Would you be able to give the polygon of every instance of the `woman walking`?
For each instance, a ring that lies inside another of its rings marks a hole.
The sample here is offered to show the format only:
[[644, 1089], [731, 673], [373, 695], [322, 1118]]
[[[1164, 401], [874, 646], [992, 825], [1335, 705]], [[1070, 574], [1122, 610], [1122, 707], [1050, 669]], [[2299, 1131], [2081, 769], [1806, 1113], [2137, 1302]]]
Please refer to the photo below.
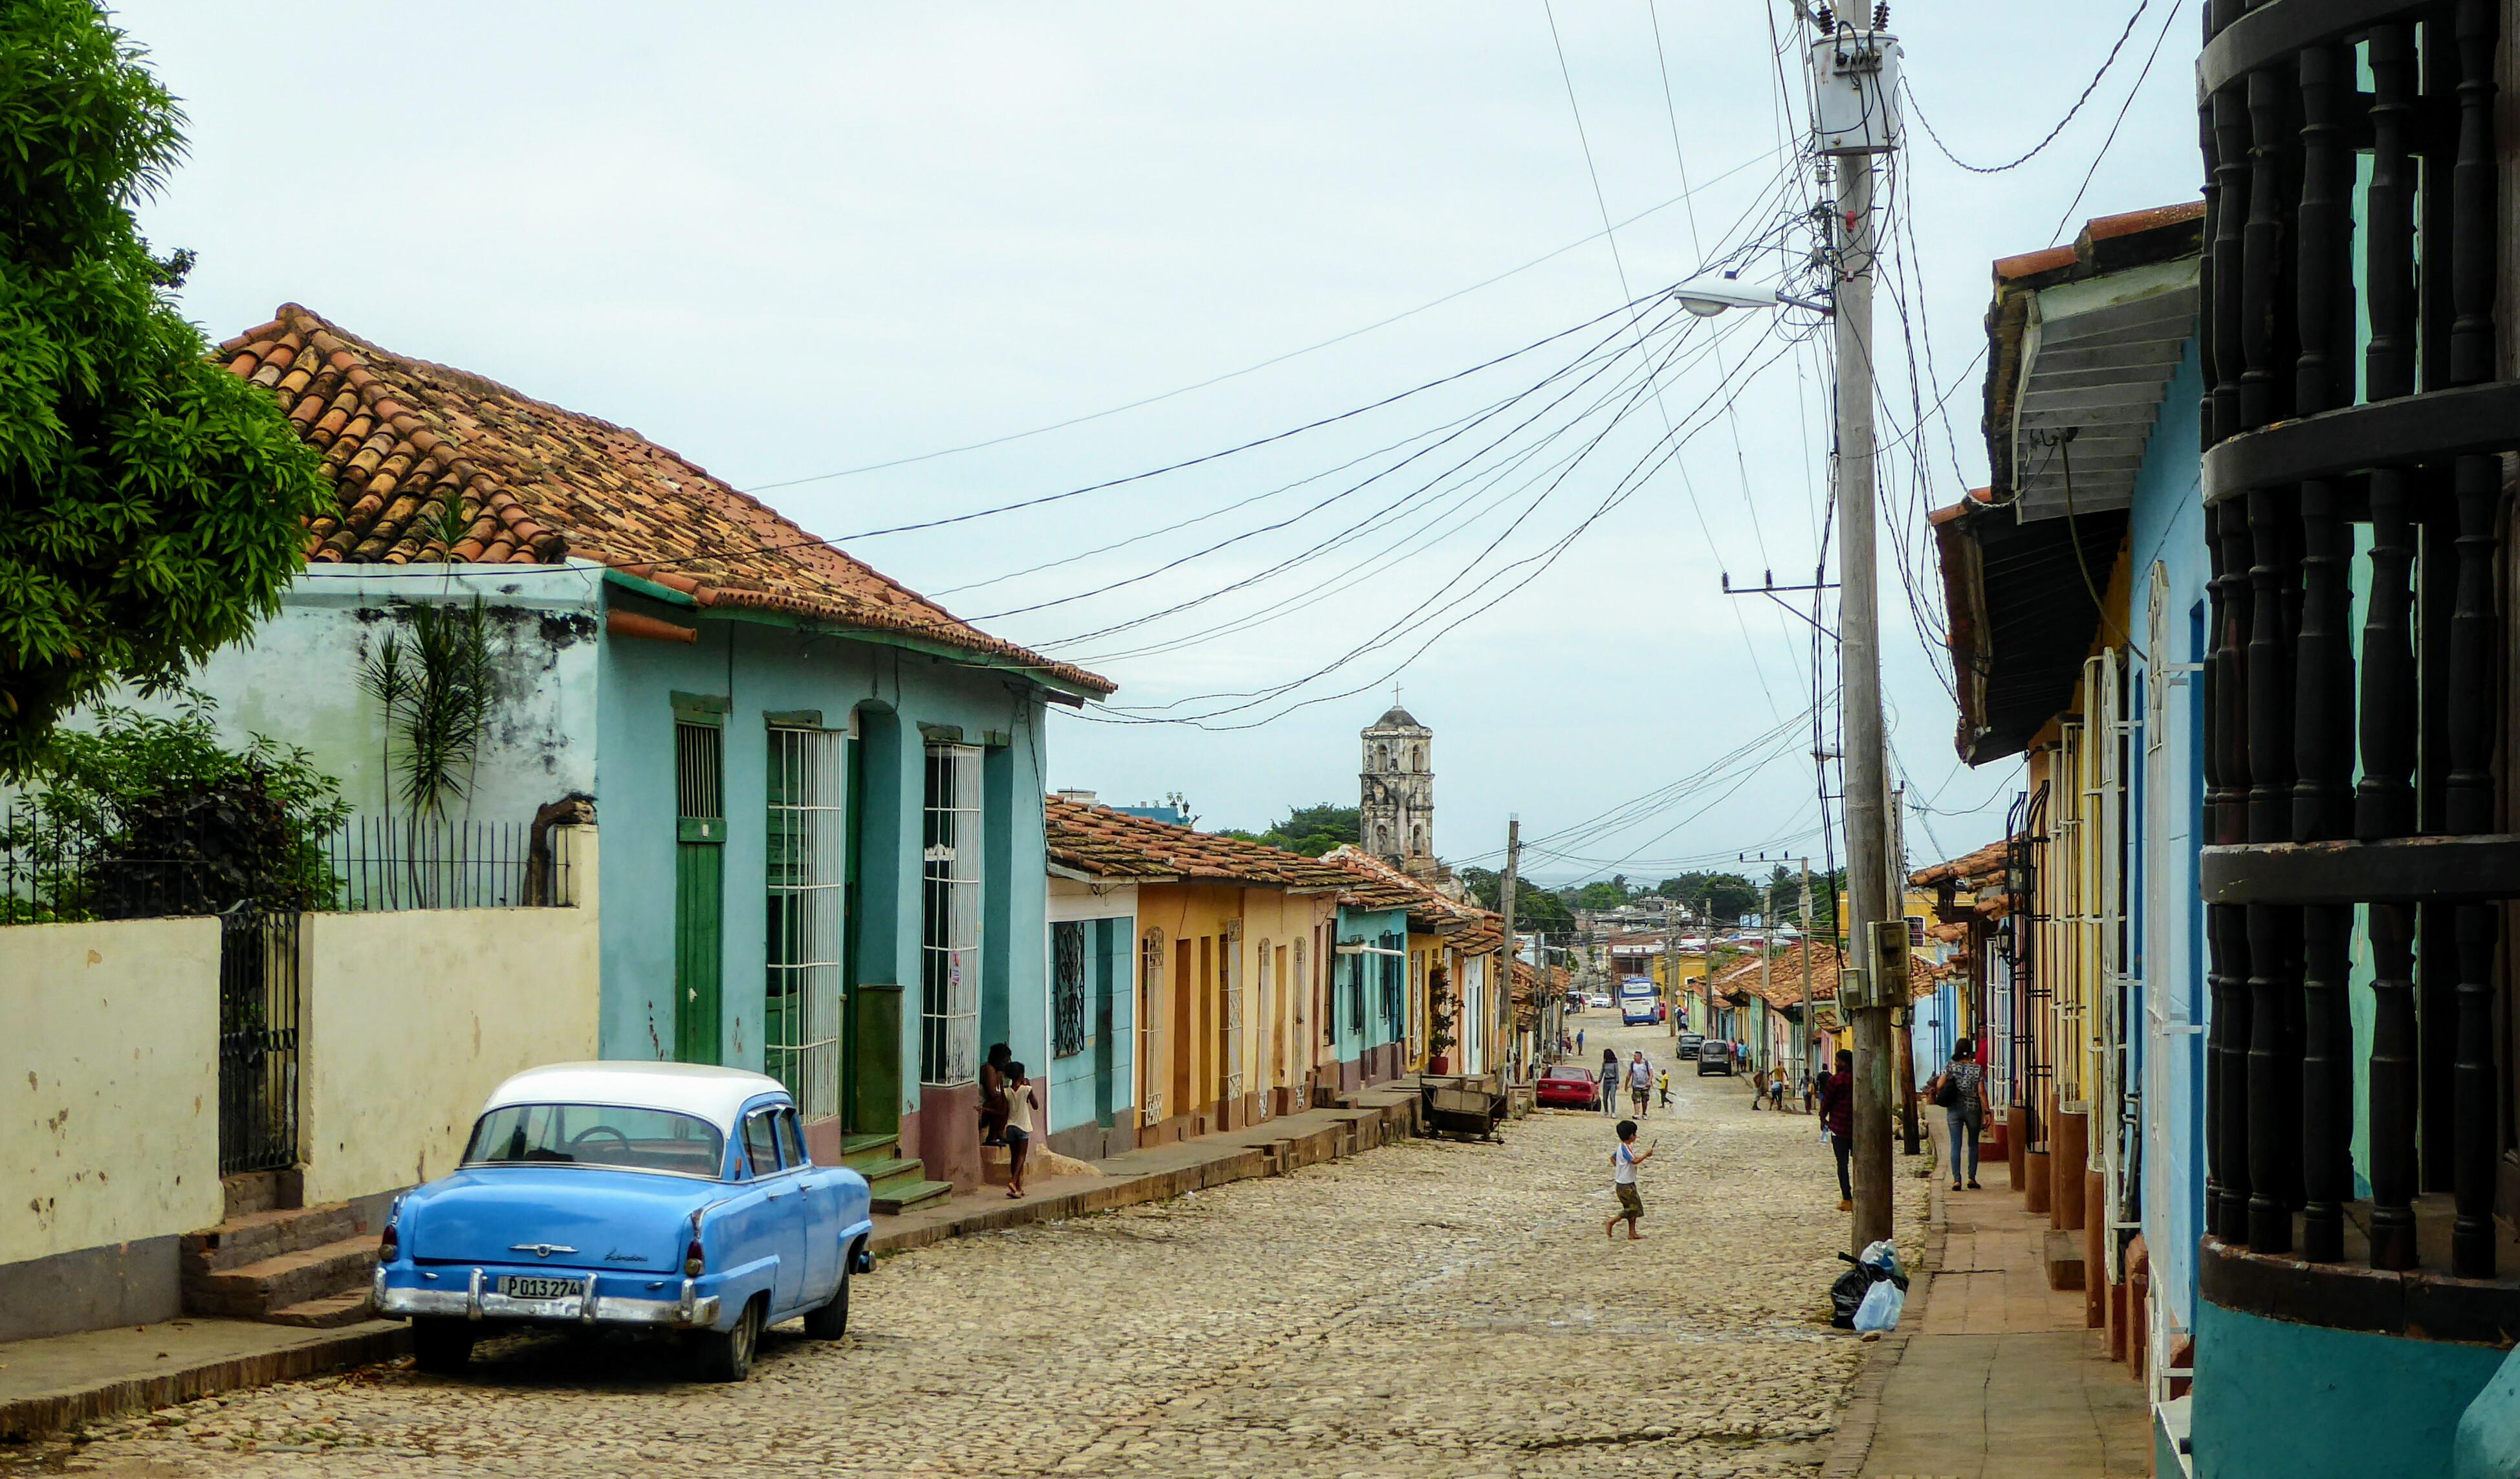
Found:
[[1976, 1060], [1975, 1041], [1964, 1038], [1954, 1047], [1952, 1059], [1927, 1087], [1929, 1100], [1946, 1111], [1951, 1160], [1952, 1189], [1961, 1188], [1980, 1189], [1977, 1175], [1983, 1117], [1982, 1090], [1983, 1068]]
[[1835, 1159], [1837, 1175], [1841, 1189], [1840, 1211], [1852, 1210], [1850, 1166], [1854, 1054], [1849, 1050], [1839, 1050], [1834, 1058], [1834, 1071], [1825, 1076], [1821, 1089], [1819, 1109]]
[[1617, 1115], [1619, 1107], [1618, 1097], [1622, 1072], [1615, 1050], [1605, 1047], [1602, 1056], [1599, 1083], [1601, 1110], [1606, 1114]]

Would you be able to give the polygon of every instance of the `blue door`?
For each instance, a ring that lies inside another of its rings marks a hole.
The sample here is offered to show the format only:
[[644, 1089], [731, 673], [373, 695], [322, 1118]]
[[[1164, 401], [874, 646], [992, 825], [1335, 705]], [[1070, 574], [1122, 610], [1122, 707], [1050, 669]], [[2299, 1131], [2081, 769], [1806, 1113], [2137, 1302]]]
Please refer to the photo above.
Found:
[[747, 1219], [749, 1234], [736, 1256], [741, 1263], [771, 1255], [778, 1260], [771, 1291], [769, 1318], [772, 1322], [795, 1311], [802, 1301], [808, 1260], [804, 1231], [811, 1215], [804, 1171], [786, 1169], [779, 1143], [779, 1122], [784, 1106], [768, 1105], [748, 1111], [742, 1125], [747, 1164], [763, 1199]]
[[797, 1111], [791, 1107], [780, 1110], [783, 1158], [803, 1185], [801, 1223], [804, 1255], [800, 1298], [807, 1307], [819, 1307], [835, 1287], [839, 1277], [840, 1177], [836, 1170], [813, 1167], [804, 1144]]

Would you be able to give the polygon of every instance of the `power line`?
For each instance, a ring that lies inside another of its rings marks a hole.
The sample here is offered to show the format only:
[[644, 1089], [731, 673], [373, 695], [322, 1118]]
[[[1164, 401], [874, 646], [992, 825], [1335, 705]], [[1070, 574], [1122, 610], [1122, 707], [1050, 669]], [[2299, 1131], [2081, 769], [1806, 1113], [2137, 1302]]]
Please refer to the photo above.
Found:
[[1903, 74], [1901, 84], [1912, 112], [1940, 153], [1955, 165], [1972, 173], [1995, 174], [2017, 168], [2046, 150], [2063, 131], [2092, 95], [2115, 62], [2128, 38], [2149, 5], [2150, 0], [2140, 0], [2094, 75], [2069, 110], [2039, 143], [2020, 156], [2002, 164], [1977, 166], [1960, 159], [1946, 146], [1924, 114], [1912, 89]]

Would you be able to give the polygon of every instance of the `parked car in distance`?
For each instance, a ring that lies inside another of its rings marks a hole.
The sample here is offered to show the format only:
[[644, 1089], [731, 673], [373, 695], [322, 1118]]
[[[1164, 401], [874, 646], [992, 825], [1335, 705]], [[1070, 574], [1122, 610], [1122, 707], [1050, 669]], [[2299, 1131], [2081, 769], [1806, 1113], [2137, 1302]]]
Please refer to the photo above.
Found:
[[1684, 1060], [1697, 1059], [1701, 1046], [1705, 1040], [1703, 1034], [1692, 1032], [1684, 1032], [1679, 1036], [1677, 1052], [1678, 1057]]
[[411, 1319], [416, 1363], [426, 1371], [459, 1371], [480, 1337], [529, 1326], [646, 1330], [678, 1335], [706, 1379], [741, 1382], [749, 1372], [762, 1329], [799, 1315], [810, 1337], [836, 1340], [846, 1325], [850, 1274], [869, 1271], [870, 1188], [858, 1172], [810, 1162], [793, 1099], [776, 1079], [741, 1070], [673, 1063], [585, 1062], [548, 1065], [512, 1076], [488, 1097], [457, 1171], [402, 1196], [386, 1223], [373, 1291], [379, 1312]]
[[1538, 1105], [1591, 1109], [1598, 1102], [1598, 1083], [1592, 1072], [1583, 1067], [1569, 1064], [1546, 1066], [1537, 1081], [1535, 1091]]
[[1717, 1072], [1732, 1077], [1735, 1072], [1731, 1045], [1721, 1041], [1707, 1040], [1701, 1042], [1696, 1053], [1697, 1073], [1700, 1077]]
[[1609, 1008], [1613, 1004], [1612, 1000], [1608, 995], [1597, 993], [1591, 995], [1588, 999], [1588, 1006], [1595, 1008]]

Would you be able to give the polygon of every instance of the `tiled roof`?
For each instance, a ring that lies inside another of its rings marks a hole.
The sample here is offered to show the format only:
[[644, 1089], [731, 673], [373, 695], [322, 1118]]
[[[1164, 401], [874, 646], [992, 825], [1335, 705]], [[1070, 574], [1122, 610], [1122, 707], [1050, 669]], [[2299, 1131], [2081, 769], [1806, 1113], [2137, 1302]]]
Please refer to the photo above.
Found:
[[1138, 817], [1105, 806], [1053, 797], [1045, 798], [1046, 852], [1052, 862], [1094, 876], [1117, 879], [1153, 878], [1324, 892], [1343, 891], [1352, 880], [1345, 872], [1293, 853], [1175, 824]]
[[534, 400], [475, 375], [382, 350], [296, 304], [284, 304], [274, 320], [222, 343], [219, 353], [234, 373], [273, 392], [301, 438], [318, 450], [337, 504], [308, 526], [307, 557], [311, 562], [549, 564], [573, 557], [595, 560], [684, 593], [701, 604], [786, 611], [863, 629], [904, 634], [1037, 672], [1061, 686], [1102, 695], [1115, 687], [1106, 679], [982, 633], [675, 454], [619, 426]]
[[1973, 888], [2002, 877], [2006, 862], [2006, 840], [2000, 839], [1958, 858], [1931, 865], [1912, 873], [1909, 882], [1915, 887], [1929, 887], [1950, 881], [1960, 887]]
[[[1502, 917], [1454, 898], [1352, 844], [1343, 844], [1325, 855], [1321, 861], [1345, 873], [1353, 879], [1353, 891], [1341, 900], [1363, 908], [1404, 909], [1424, 925], [1457, 934], [1484, 935], [1486, 949], [1495, 949], [1502, 941]], [[1465, 939], [1458, 942], [1465, 949], [1474, 949]]]
[[[1780, 948], [1773, 957], [1765, 999], [1775, 1007], [1798, 1006], [1802, 999], [1802, 946]], [[1834, 1000], [1841, 964], [1838, 952], [1830, 942], [1812, 942], [1812, 999], [1817, 1003]], [[1717, 973], [1710, 984], [1717, 993], [1761, 995], [1759, 960], [1755, 955]], [[1910, 995], [1912, 1000], [1931, 995], [1938, 985], [1937, 968], [1920, 955], [1910, 956]]]

